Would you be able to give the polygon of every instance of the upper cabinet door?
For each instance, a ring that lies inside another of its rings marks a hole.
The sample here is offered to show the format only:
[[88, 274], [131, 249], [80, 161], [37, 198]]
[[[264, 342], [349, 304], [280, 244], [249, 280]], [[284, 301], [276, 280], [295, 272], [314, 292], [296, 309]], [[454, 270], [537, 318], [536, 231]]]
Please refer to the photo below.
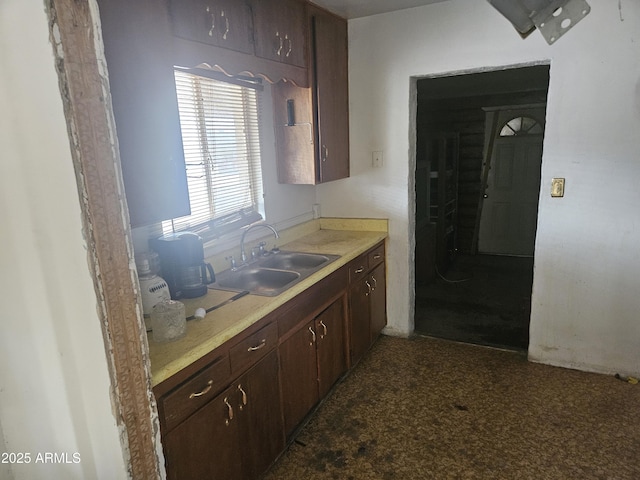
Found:
[[260, 57], [302, 67], [307, 67], [305, 8], [303, 3], [297, 0], [253, 0], [252, 5], [253, 9], [255, 44], [255, 54]]
[[247, 1], [241, 0], [171, 0], [170, 5], [173, 30], [175, 36], [189, 40], [213, 45], [251, 54], [254, 54], [253, 43], [253, 34], [251, 9]]
[[326, 13], [314, 10], [312, 14], [314, 92], [318, 141], [317, 150], [319, 177], [318, 182], [323, 183], [349, 176], [349, 132], [347, 27], [346, 21]]
[[190, 209], [172, 60], [170, 56], [172, 35], [168, 12], [162, 0], [99, 0], [102, 33], [124, 182], [131, 224], [135, 227], [190, 214]]

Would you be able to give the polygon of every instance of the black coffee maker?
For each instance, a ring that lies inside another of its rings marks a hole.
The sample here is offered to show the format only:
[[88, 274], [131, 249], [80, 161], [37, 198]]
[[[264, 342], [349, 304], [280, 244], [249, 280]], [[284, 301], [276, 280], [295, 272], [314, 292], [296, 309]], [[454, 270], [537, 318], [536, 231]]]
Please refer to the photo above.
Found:
[[164, 235], [151, 241], [151, 247], [159, 254], [162, 277], [168, 284], [172, 300], [177, 300], [181, 298], [196, 298], [207, 294], [207, 285], [215, 282], [215, 274], [212, 266], [204, 261], [204, 252], [202, 238], [194, 232], [181, 232]]

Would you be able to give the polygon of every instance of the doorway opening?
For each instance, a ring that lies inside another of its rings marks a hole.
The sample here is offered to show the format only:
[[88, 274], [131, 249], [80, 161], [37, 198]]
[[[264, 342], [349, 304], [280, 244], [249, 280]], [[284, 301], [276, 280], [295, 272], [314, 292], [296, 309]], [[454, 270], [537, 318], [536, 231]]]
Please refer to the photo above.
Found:
[[415, 282], [415, 333], [465, 342], [524, 351], [528, 349], [535, 237], [546, 102], [549, 82], [549, 65], [538, 65], [492, 71], [417, 80], [416, 153]]

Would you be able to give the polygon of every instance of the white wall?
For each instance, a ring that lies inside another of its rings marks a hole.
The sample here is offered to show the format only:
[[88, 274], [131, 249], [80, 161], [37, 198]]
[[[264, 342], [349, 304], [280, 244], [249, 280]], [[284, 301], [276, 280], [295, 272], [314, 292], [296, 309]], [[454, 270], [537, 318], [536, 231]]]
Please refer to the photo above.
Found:
[[[636, 313], [640, 310], [640, 228], [638, 212], [640, 208], [640, 4], [632, 0], [588, 0], [593, 11], [554, 45], [548, 46], [538, 31], [523, 41], [506, 19], [483, 0], [454, 0], [422, 7], [353, 20], [349, 22], [351, 163], [352, 178], [318, 187], [317, 196], [325, 215], [389, 217], [390, 221], [388, 296], [389, 332], [408, 335], [413, 329], [413, 193], [415, 101], [411, 78], [524, 64], [550, 63], [551, 67], [532, 302], [530, 358], [542, 362], [604, 372], [640, 373], [640, 322]], [[551, 177], [566, 177], [565, 198], [549, 198]], [[371, 169], [371, 151], [384, 150], [384, 168]]]
[[[0, 477], [30, 480], [59, 478], [72, 479], [104, 478], [108, 479], [127, 478], [118, 430], [110, 403], [110, 383], [92, 279], [88, 268], [86, 246], [81, 233], [80, 208], [52, 50], [43, 0], [3, 0], [0, 4], [0, 226], [0, 312], [2, 330], [0, 334], [0, 430], [3, 435], [2, 452], [30, 453], [30, 464], [1, 465]], [[62, 453], [72, 463], [37, 463], [37, 454]], [[81, 463], [73, 463], [77, 451]]]

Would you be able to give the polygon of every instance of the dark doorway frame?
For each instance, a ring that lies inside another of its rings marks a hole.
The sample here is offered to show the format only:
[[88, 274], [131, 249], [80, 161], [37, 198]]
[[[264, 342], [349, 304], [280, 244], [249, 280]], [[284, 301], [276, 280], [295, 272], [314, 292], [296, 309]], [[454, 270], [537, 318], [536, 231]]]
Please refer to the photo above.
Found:
[[[470, 255], [477, 254], [473, 240], [481, 194], [481, 179], [485, 150], [485, 115], [482, 107], [510, 105], [546, 104], [549, 81], [549, 64], [542, 63], [531, 65], [516, 65], [500, 69], [465, 72], [455, 72], [446, 75], [416, 79], [417, 106], [415, 123], [416, 127], [415, 221], [415, 279], [416, 293], [414, 306], [416, 331], [420, 333], [420, 283], [445, 279], [446, 270], [460, 252]], [[434, 173], [429, 166], [430, 159], [426, 158], [430, 140], [434, 135], [458, 135], [460, 139], [458, 147], [461, 154], [456, 174], [458, 178], [455, 185], [457, 206], [455, 232], [456, 241], [451, 248], [451, 241], [444, 248], [438, 233], [443, 231], [430, 217], [429, 206], [433, 189], [424, 185], [425, 180], [433, 182]], [[472, 127], [461, 125], [461, 119], [469, 121]], [[527, 313], [527, 346], [530, 307]], [[475, 120], [464, 116], [476, 116]]]

